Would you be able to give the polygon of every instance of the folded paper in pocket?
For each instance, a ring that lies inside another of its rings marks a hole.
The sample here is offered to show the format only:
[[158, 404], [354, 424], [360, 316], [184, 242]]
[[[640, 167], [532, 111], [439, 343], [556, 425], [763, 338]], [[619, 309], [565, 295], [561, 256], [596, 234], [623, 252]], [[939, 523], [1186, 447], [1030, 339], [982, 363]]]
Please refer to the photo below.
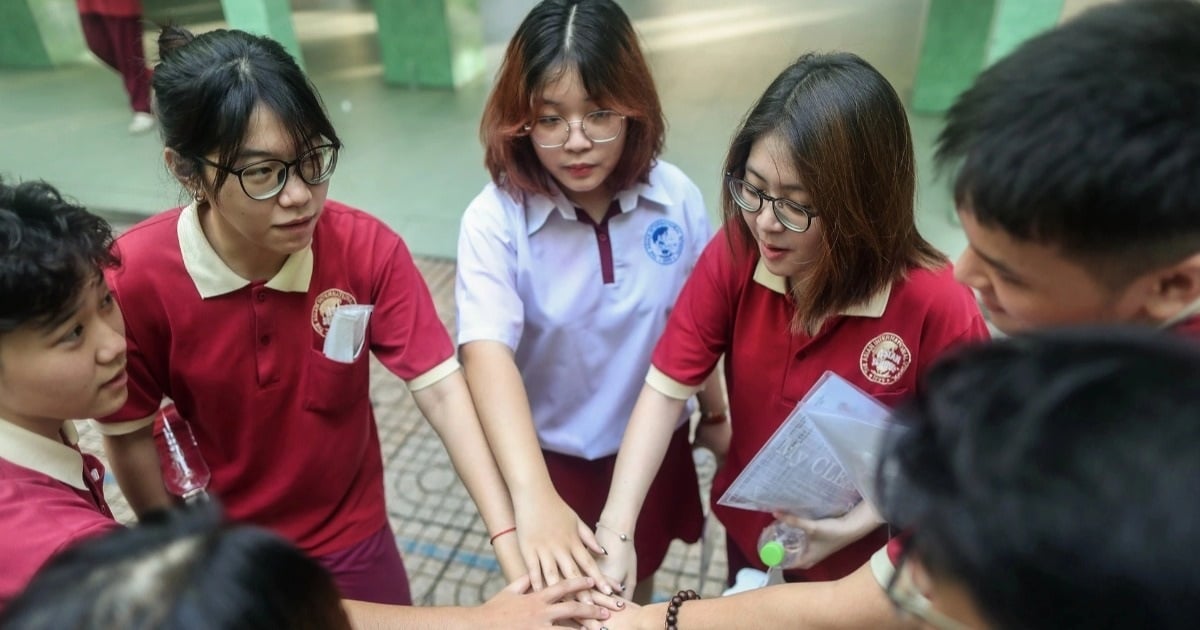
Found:
[[323, 350], [324, 355], [331, 360], [343, 363], [352, 363], [358, 358], [365, 344], [367, 327], [374, 305], [341, 305], [334, 311], [329, 329], [326, 335]]

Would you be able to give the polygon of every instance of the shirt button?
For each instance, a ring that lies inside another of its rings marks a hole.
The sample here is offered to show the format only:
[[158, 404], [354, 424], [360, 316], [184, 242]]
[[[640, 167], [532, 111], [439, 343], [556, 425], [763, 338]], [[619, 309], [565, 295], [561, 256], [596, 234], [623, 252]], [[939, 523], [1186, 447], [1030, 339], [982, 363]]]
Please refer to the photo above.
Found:
[[608, 235], [604, 233], [600, 233], [598, 239], [602, 242], [606, 242], [608, 239]]
[[269, 335], [264, 335], [260, 337], [260, 343], [263, 345], [269, 345], [270, 339]]
[[257, 294], [257, 298], [258, 302], [265, 302], [267, 298], [265, 291], [259, 291]]

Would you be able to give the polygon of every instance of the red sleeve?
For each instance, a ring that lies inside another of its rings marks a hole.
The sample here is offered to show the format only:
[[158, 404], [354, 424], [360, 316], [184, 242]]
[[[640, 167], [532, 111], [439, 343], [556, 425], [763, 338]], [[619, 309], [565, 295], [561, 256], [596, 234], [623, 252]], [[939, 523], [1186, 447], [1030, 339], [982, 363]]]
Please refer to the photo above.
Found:
[[376, 250], [389, 253], [377, 261], [373, 281], [373, 300], [374, 308], [370, 330], [372, 351], [387, 368], [406, 381], [419, 377], [454, 356], [454, 348], [449, 335], [439, 316], [428, 288], [403, 240], [390, 230], [381, 229], [376, 238], [395, 241], [392, 247], [380, 247]]
[[652, 356], [652, 365], [668, 377], [685, 385], [694, 386], [701, 384], [727, 350], [732, 336], [733, 323], [739, 297], [753, 266], [752, 256], [740, 254], [735, 258], [726, 229], [721, 229], [709, 242], [679, 296]]
[[[154, 375], [146, 355], [138, 340], [154, 335], [147, 335], [147, 328], [155, 325], [149, 321], [152, 307], [149, 303], [140, 301], [136, 292], [126, 285], [125, 263], [116, 268], [106, 270], [105, 276], [114, 298], [121, 309], [124, 321], [127, 347], [126, 352], [126, 368], [128, 376], [128, 397], [121, 409], [107, 417], [97, 419], [100, 423], [119, 422], [142, 419], [154, 413], [159, 407], [164, 396], [163, 388]], [[120, 240], [113, 247], [120, 260]], [[134, 312], [138, 317], [129, 317]]]

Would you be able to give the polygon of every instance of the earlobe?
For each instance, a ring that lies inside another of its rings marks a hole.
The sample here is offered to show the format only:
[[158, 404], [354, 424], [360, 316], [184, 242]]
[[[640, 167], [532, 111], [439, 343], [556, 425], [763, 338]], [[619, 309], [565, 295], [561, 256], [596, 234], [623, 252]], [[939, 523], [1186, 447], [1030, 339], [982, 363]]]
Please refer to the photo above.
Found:
[[1145, 306], [1149, 318], [1156, 322], [1169, 325], [1200, 310], [1200, 252], [1175, 264], [1156, 272], [1153, 290]]

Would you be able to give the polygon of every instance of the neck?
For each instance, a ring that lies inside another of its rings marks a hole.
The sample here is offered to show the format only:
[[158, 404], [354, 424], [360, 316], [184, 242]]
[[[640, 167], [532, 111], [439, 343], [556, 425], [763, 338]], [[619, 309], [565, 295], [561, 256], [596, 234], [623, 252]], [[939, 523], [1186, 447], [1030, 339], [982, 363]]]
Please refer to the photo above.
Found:
[[29, 418], [14, 414], [6, 414], [0, 420], [11, 424], [56, 442], [63, 442], [60, 433], [63, 422], [62, 420], [41, 419]]
[[599, 223], [607, 213], [614, 196], [603, 187], [584, 193], [565, 192], [567, 198], [577, 207], [582, 209], [594, 222]]
[[223, 262], [237, 275], [252, 282], [266, 281], [273, 277], [284, 265], [288, 256], [269, 251], [258, 247], [248, 241], [234, 230], [230, 229], [211, 207], [207, 203], [197, 206], [201, 226], [205, 236]]

